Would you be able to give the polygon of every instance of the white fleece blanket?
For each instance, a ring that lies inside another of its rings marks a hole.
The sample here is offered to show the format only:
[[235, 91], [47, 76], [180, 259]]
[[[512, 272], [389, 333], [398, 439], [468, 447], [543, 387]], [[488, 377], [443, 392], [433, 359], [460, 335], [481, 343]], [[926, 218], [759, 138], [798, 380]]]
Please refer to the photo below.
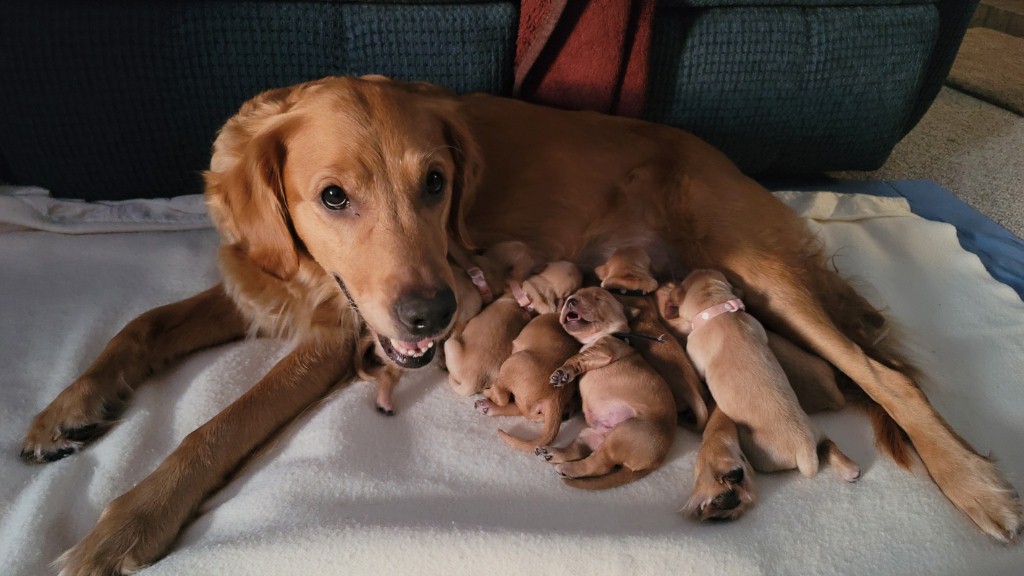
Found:
[[[760, 502], [742, 521], [701, 526], [676, 513], [689, 494], [698, 436], [680, 430], [666, 466], [635, 484], [598, 494], [564, 487], [548, 465], [506, 447], [494, 434], [501, 422], [474, 412], [471, 399], [456, 397], [431, 367], [407, 377], [396, 391], [397, 415], [389, 419], [374, 412], [372, 386], [357, 382], [306, 413], [201, 509], [165, 558], [143, 572], [147, 575], [234, 574], [722, 574], [937, 574], [1007, 575], [1024, 573], [1024, 547], [994, 545], [946, 501], [922, 470], [910, 475], [876, 453], [867, 419], [855, 409], [813, 417], [865, 471], [860, 483], [847, 485], [826, 468], [812, 480], [793, 472], [759, 476]], [[196, 196], [165, 201], [94, 204], [52, 201], [39, 190], [5, 188], [0, 193], [0, 424], [0, 575], [50, 574], [47, 564], [87, 533], [104, 505], [150, 473], [184, 436], [239, 396], [285, 353], [281, 343], [269, 340], [246, 341], [203, 352], [146, 382], [115, 429], [82, 453], [49, 465], [29, 466], [18, 459], [21, 436], [31, 417], [82, 371], [123, 324], [144, 310], [193, 294], [216, 282], [214, 256], [217, 239]], [[953, 227], [914, 217], [903, 200], [821, 193], [779, 193], [822, 236], [838, 267], [905, 328], [907, 346], [929, 375], [924, 387], [936, 407], [977, 450], [997, 456], [1005, 473], [1024, 489], [1024, 304], [1011, 289], [991, 279], [975, 256], [960, 249]]]

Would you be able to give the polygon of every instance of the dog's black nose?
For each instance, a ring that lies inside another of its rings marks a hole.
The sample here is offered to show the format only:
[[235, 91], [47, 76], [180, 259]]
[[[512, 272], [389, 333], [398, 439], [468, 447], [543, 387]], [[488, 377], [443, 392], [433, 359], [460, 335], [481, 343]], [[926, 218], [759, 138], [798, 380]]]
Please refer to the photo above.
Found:
[[448, 326], [457, 309], [457, 302], [453, 291], [449, 286], [437, 291], [433, 297], [411, 296], [399, 300], [395, 307], [395, 313], [402, 325], [414, 336], [433, 336]]

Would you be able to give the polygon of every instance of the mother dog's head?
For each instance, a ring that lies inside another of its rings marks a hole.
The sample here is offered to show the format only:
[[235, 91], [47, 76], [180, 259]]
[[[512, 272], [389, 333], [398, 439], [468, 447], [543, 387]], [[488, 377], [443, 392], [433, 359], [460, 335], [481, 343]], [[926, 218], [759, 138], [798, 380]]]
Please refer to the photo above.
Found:
[[404, 367], [424, 366], [433, 355], [432, 343], [448, 332], [457, 306], [447, 254], [449, 239], [469, 245], [462, 219], [479, 173], [477, 146], [460, 116], [456, 99], [436, 86], [395, 82], [380, 77], [348, 78], [338, 77], [266, 92], [246, 103], [222, 129], [214, 145], [211, 168], [206, 174], [206, 193], [212, 216], [225, 242], [277, 281], [289, 283], [311, 259], [331, 277], [356, 306], [391, 358]]

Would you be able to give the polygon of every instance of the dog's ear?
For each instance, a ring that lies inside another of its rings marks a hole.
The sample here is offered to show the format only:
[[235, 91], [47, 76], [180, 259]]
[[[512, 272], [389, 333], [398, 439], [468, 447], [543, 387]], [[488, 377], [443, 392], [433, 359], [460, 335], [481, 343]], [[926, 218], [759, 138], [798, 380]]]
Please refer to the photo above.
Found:
[[298, 255], [288, 219], [283, 184], [283, 168], [287, 153], [285, 139], [293, 123], [287, 114], [294, 101], [292, 96], [305, 85], [264, 92], [243, 105], [237, 114], [226, 123], [215, 141], [210, 170], [205, 173], [207, 203], [212, 217], [225, 242], [239, 246], [246, 255], [263, 270], [281, 279], [290, 279], [298, 269]]
[[448, 219], [449, 236], [467, 249], [474, 249], [475, 245], [469, 236], [465, 220], [467, 214], [474, 200], [477, 187], [482, 174], [482, 153], [464, 118], [460, 107], [454, 98], [441, 98], [439, 112], [443, 125], [445, 139], [450, 146], [455, 164], [455, 172], [452, 184], [452, 196]]

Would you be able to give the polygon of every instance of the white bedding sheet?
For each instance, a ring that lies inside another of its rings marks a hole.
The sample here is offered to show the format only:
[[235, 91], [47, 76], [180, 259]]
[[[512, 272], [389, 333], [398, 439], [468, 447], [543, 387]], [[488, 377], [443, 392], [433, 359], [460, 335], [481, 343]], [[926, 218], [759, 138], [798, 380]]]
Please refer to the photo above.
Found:
[[[856, 408], [813, 417], [863, 469], [862, 481], [848, 486], [827, 468], [810, 480], [793, 473], [759, 475], [760, 503], [738, 523], [700, 525], [676, 513], [689, 494], [698, 436], [680, 430], [666, 466], [635, 484], [598, 494], [564, 487], [548, 465], [506, 447], [494, 433], [504, 422], [475, 413], [471, 399], [456, 397], [432, 367], [406, 377], [396, 391], [397, 416], [386, 419], [374, 410], [372, 386], [356, 382], [307, 412], [202, 508], [166, 557], [141, 573], [148, 575], [221, 574], [775, 574], [1024, 574], [1024, 548], [993, 544], [947, 502], [922, 470], [909, 475], [875, 451], [868, 421]], [[88, 532], [105, 504], [146, 476], [190, 432], [235, 399], [286, 353], [282, 344], [271, 340], [245, 341], [198, 354], [142, 385], [118, 427], [80, 454], [46, 465], [26, 465], [17, 458], [22, 434], [30, 419], [95, 358], [107, 340], [137, 313], [203, 290], [216, 281], [214, 257], [217, 240], [198, 197], [98, 205], [52, 201], [39, 190], [0, 189], [0, 505], [0, 575], [50, 574], [47, 564]], [[953, 227], [914, 217], [903, 200], [850, 195], [782, 192], [778, 196], [806, 216], [836, 257], [836, 266], [904, 328], [908, 349], [929, 375], [923, 385], [937, 409], [982, 453], [992, 452], [1018, 488], [1024, 485], [1024, 304], [1011, 289], [991, 279], [975, 256], [960, 249]]]

